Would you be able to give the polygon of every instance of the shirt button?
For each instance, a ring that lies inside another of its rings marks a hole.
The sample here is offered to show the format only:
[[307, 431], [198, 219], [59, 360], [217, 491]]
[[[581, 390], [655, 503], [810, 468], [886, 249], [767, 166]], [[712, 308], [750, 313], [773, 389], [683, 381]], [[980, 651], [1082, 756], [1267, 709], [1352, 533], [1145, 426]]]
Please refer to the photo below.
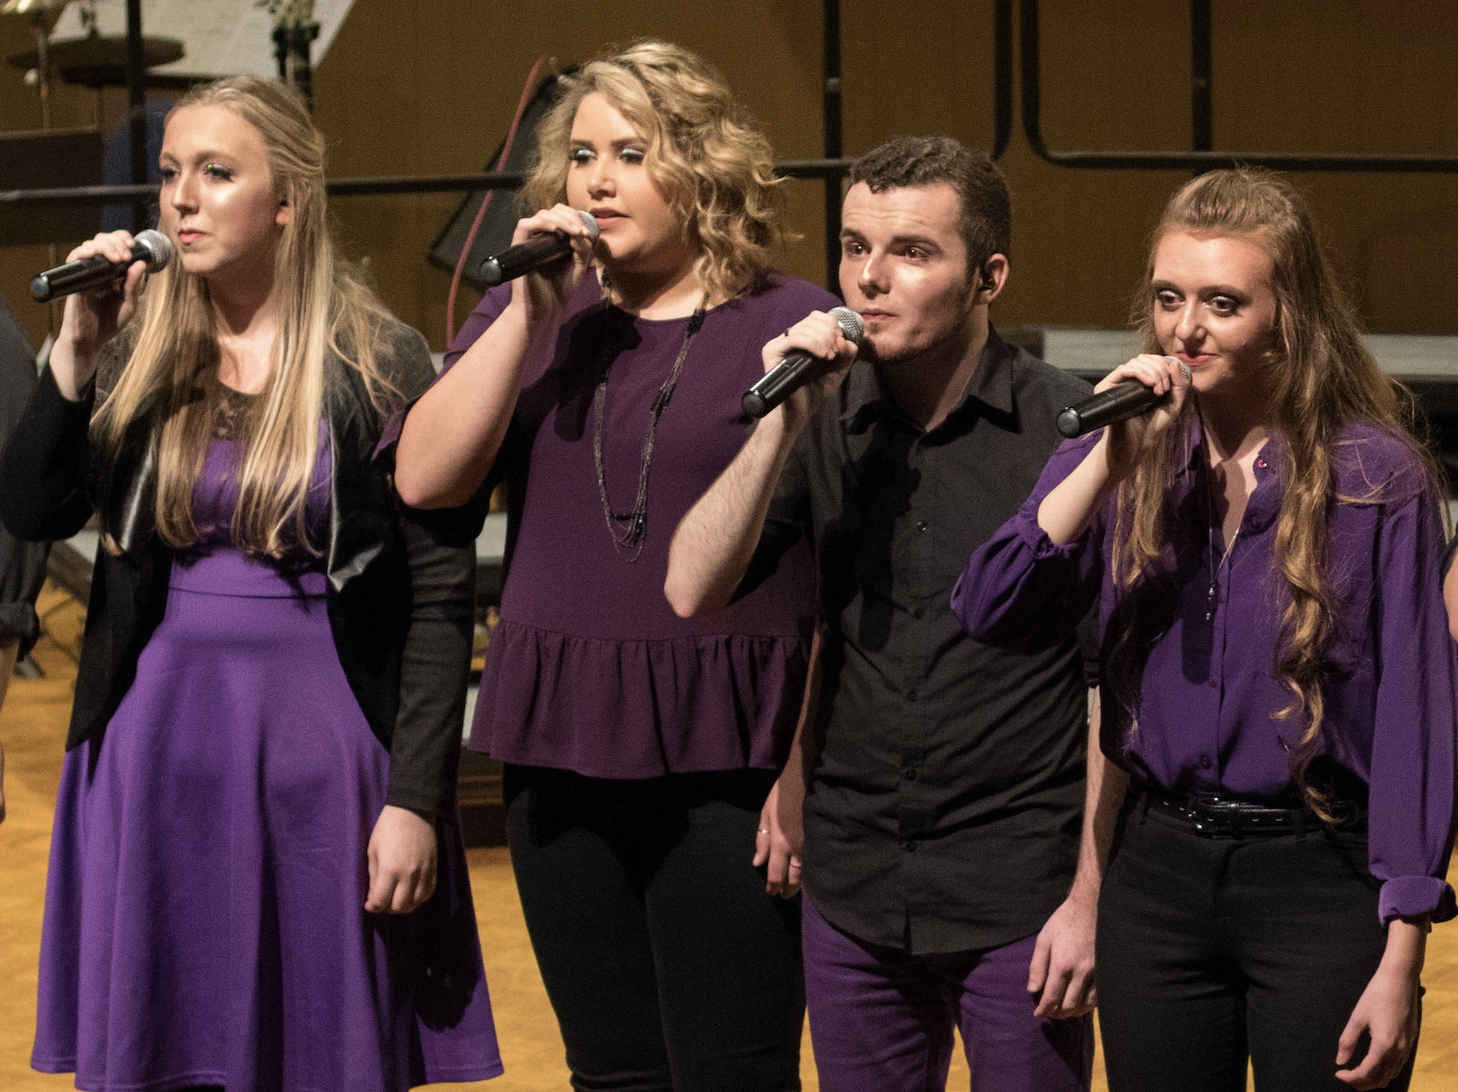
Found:
[[1217, 680], [1212, 678], [1213, 679], [1208, 680], [1208, 686], [1213, 689], [1218, 687], [1218, 683]]
[[906, 700], [909, 702], [917, 702], [919, 695], [918, 690], [912, 687], [906, 694]]
[[1199, 760], [1199, 765], [1201, 769], [1209, 770], [1213, 764], [1211, 758], [1207, 755], [1202, 755]]
[[903, 843], [903, 849], [907, 852], [914, 852], [917, 847], [917, 843], [909, 840]]
[[914, 618], [918, 620], [924, 618], [924, 609], [921, 607], [915, 607], [912, 612]]
[[928, 529], [928, 525], [925, 520], [916, 522], [916, 529], [920, 532], [926, 532]]
[[913, 768], [908, 768], [903, 771], [903, 778], [908, 781], [915, 781], [917, 778], [917, 770]]

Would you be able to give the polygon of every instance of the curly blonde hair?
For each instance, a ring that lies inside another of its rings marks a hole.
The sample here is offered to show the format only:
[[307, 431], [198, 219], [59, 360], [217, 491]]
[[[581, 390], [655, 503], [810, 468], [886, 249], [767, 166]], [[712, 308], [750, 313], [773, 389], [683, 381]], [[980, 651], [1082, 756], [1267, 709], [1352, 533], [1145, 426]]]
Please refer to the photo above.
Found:
[[750, 291], [769, 269], [771, 252], [784, 243], [782, 179], [775, 177], [771, 145], [750, 116], [736, 104], [720, 73], [694, 53], [672, 43], [645, 39], [594, 59], [563, 80], [567, 89], [539, 126], [537, 156], [521, 195], [522, 210], [529, 213], [565, 201], [571, 131], [579, 104], [587, 94], [599, 94], [645, 137], [647, 144], [644, 167], [683, 227], [685, 241], [701, 251], [694, 270], [712, 295], [728, 298]]

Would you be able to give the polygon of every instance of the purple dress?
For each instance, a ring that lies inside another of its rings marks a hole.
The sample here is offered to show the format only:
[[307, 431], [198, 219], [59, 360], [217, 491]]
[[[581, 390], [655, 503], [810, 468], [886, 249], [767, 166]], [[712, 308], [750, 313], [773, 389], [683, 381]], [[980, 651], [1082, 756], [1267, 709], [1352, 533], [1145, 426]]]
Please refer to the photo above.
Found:
[[[586, 277], [571, 301], [572, 312], [551, 350], [529, 357], [523, 365], [522, 389], [495, 474], [506, 475], [509, 511], [508, 578], [482, 681], [470, 745], [509, 763], [569, 769], [588, 777], [634, 779], [689, 772], [782, 768], [803, 696], [814, 596], [813, 562], [807, 546], [789, 550], [772, 573], [726, 609], [686, 619], [676, 617], [663, 595], [669, 543], [681, 518], [739, 452], [749, 432], [739, 404], [744, 391], [763, 375], [762, 345], [808, 314], [840, 303], [816, 285], [771, 274], [762, 291], [711, 308], [689, 346], [678, 382], [656, 428], [649, 478], [642, 552], [616, 547], [604, 513], [603, 490], [615, 512], [632, 509], [650, 410], [688, 333], [690, 318], [650, 321], [601, 304], [597, 280]], [[488, 294], [457, 335], [448, 366], [487, 329], [510, 301], [509, 285]], [[606, 368], [601, 435], [601, 481], [595, 456], [594, 395]]]
[[[501, 1073], [460, 835], [450, 817], [440, 817], [438, 888], [427, 904], [406, 916], [370, 915], [362, 909], [367, 883], [366, 845], [385, 800], [390, 756], [372, 734], [341, 669], [326, 617], [323, 574], [317, 567], [288, 576], [229, 547], [227, 528], [237, 489], [224, 470], [237, 458], [237, 444], [215, 440], [194, 495], [194, 512], [206, 542], [198, 557], [173, 562], [164, 618], [139, 656], [136, 678], [101, 738], [67, 752], [58, 800], [46, 894], [34, 1068], [75, 1074], [78, 1089], [138, 1092], [216, 1083], [233, 1092], [396, 1092], [424, 1082], [482, 1080]], [[308, 507], [311, 519], [322, 518], [328, 502], [329, 454], [322, 448]]]

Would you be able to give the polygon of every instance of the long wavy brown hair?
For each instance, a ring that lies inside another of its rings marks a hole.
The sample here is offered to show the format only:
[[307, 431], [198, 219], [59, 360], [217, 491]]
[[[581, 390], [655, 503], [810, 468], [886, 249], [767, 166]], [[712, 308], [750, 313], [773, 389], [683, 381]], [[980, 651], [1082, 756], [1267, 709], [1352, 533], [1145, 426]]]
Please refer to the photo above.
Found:
[[571, 130], [578, 106], [586, 95], [597, 92], [647, 139], [644, 167], [683, 226], [685, 241], [702, 251], [694, 270], [711, 294], [728, 299], [751, 289], [771, 266], [771, 253], [784, 243], [782, 179], [775, 177], [771, 144], [750, 116], [737, 104], [720, 74], [699, 56], [679, 46], [658, 40], [640, 40], [621, 50], [601, 55], [564, 79], [566, 90], [539, 126], [537, 156], [520, 199], [523, 211], [530, 213], [566, 200]]
[[[1133, 309], [1133, 322], [1144, 334], [1145, 352], [1162, 353], [1154, 328], [1153, 266], [1158, 244], [1169, 232], [1237, 236], [1261, 245], [1273, 262], [1272, 284], [1278, 307], [1272, 344], [1263, 362], [1269, 427], [1283, 439], [1282, 496], [1274, 546], [1275, 563], [1286, 585], [1273, 671], [1293, 697], [1276, 717], [1302, 719], [1300, 744], [1292, 750], [1292, 776], [1319, 813], [1330, 818], [1321, 790], [1306, 783], [1305, 769], [1317, 752], [1324, 711], [1322, 680], [1335, 623], [1334, 594], [1329, 568], [1329, 517], [1331, 506], [1349, 498], [1335, 496], [1332, 462], [1343, 426], [1354, 421], [1376, 426], [1411, 447], [1436, 488], [1437, 470], [1430, 454], [1411, 437], [1412, 401], [1406, 390], [1383, 373], [1365, 347], [1353, 307], [1337, 280], [1301, 193], [1267, 169], [1240, 168], [1210, 172], [1186, 184], [1170, 200], [1153, 235], [1143, 285]], [[1113, 541], [1113, 580], [1119, 597], [1106, 638], [1114, 697], [1137, 719], [1139, 676], [1147, 649], [1139, 647], [1168, 620], [1167, 581], [1158, 559], [1179, 545], [1170, 539], [1182, 516], [1170, 510], [1170, 490], [1189, 450], [1197, 402], [1191, 398], [1182, 421], [1167, 431], [1167, 443], [1144, 458], [1134, 473], [1118, 486]]]
[[[372, 292], [336, 254], [327, 224], [324, 176], [325, 142], [298, 93], [278, 81], [242, 75], [193, 88], [168, 114], [168, 124], [189, 107], [213, 105], [230, 109], [262, 135], [273, 185], [293, 212], [275, 251], [273, 281], [279, 317], [270, 377], [257, 411], [247, 424], [232, 531], [234, 543], [249, 552], [277, 558], [296, 547], [310, 548], [304, 505], [315, 462], [324, 396], [326, 354], [331, 351], [361, 373], [376, 405], [392, 390], [375, 365], [375, 347], [388, 314]], [[201, 539], [192, 512], [192, 492], [206, 456], [218, 391], [217, 325], [206, 281], [173, 262], [149, 282], [139, 314], [132, 321], [135, 343], [121, 376], [93, 422], [93, 436], [104, 451], [118, 449], [134, 418], [143, 411], [153, 414], [158, 470], [154, 521], [160, 538], [172, 548], [186, 548]]]

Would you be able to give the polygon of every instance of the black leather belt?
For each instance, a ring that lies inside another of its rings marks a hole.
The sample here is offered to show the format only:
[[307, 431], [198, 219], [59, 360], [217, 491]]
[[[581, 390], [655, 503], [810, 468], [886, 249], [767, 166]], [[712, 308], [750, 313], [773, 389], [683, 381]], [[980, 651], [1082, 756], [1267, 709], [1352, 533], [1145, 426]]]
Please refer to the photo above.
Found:
[[[1157, 786], [1146, 783], [1130, 786], [1137, 807], [1178, 819], [1196, 833], [1207, 836], [1251, 836], [1288, 834], [1321, 829], [1323, 822], [1304, 805], [1257, 801], [1226, 795], [1210, 793], [1173, 794]], [[1331, 825], [1339, 829], [1351, 829], [1365, 824], [1365, 810], [1349, 807], [1344, 809], [1343, 821]]]

